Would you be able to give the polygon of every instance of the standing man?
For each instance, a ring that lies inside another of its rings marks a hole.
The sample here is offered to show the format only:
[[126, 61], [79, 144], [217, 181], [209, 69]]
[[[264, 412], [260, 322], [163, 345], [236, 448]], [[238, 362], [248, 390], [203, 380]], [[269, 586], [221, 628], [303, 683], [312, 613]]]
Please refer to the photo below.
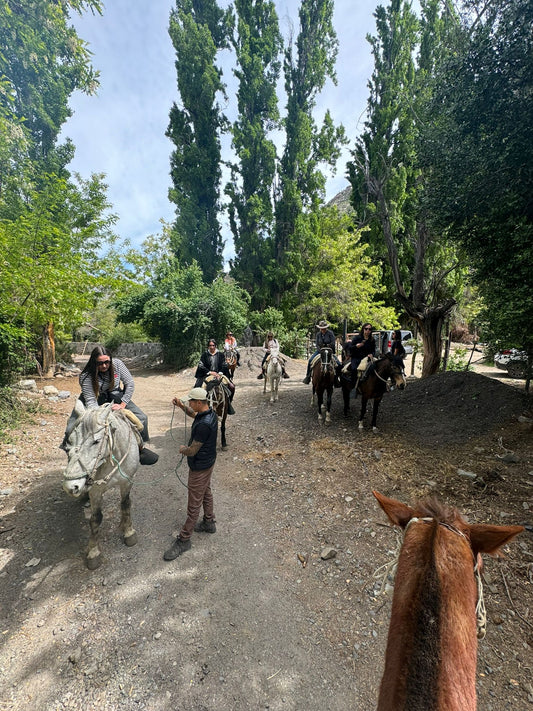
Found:
[[[163, 558], [167, 561], [173, 560], [191, 548], [191, 536], [193, 531], [211, 533], [216, 533], [213, 497], [211, 489], [211, 477], [216, 459], [216, 448], [218, 425], [217, 414], [209, 407], [206, 391], [202, 388], [194, 387], [183, 400], [175, 397], [172, 403], [194, 419], [188, 446], [180, 445], [179, 452], [187, 457], [189, 467], [187, 517], [182, 529], [171, 547], [164, 552]], [[201, 522], [197, 523], [202, 506], [204, 514]]]

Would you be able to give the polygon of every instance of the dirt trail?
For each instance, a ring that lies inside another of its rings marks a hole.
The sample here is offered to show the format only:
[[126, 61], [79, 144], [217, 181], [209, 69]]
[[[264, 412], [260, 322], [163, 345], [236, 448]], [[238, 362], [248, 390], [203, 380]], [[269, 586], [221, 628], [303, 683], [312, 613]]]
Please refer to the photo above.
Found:
[[[517, 390], [469, 373], [459, 384], [456, 376], [438, 382], [438, 399], [412, 382], [405, 392], [386, 395], [379, 422], [381, 433], [356, 432], [356, 416], [343, 420], [340, 393], [335, 391], [332, 426], [319, 425], [309, 405], [310, 389], [302, 384], [304, 362], [289, 362], [290, 380], [282, 382], [279, 403], [269, 405], [256, 378], [259, 353], [245, 350], [236, 376], [235, 415], [228, 418], [228, 450], [218, 454], [214, 480], [217, 534], [194, 534], [192, 550], [169, 564], [161, 556], [186, 515], [186, 490], [175, 474], [186, 480], [186, 466], [175, 452], [186, 436], [182, 412], [172, 418], [171, 396], [184, 394], [192, 382], [192, 372], [135, 371], [135, 401], [149, 414], [152, 448], [161, 455], [157, 466], [140, 468], [133, 491], [133, 516], [140, 543], [131, 549], [122, 545], [117, 527], [119, 515], [115, 491], [107, 496], [102, 531], [103, 566], [93, 573], [86, 569], [83, 555], [88, 535], [87, 508], [62, 494], [60, 483], [65, 458], [57, 448], [72, 401], [49, 403], [46, 410], [0, 450], [2, 524], [0, 530], [1, 645], [0, 650], [0, 709], [7, 711], [77, 709], [84, 710], [213, 711], [374, 709], [383, 661], [390, 610], [390, 596], [380, 592], [381, 581], [373, 578], [376, 569], [391, 559], [399, 535], [388, 527], [371, 494], [372, 487], [409, 502], [430, 492], [461, 508], [473, 521], [531, 524], [532, 451], [531, 430], [516, 420], [526, 406]], [[486, 585], [489, 631], [479, 650], [479, 709], [521, 711], [533, 703], [531, 680], [533, 543], [529, 532], [509, 548], [505, 562], [487, 560]], [[505, 448], [517, 453], [518, 462], [507, 464], [496, 458]], [[321, 552], [327, 545], [336, 549], [336, 557], [322, 561]], [[53, 384], [77, 393], [74, 379]], [[476, 471], [477, 480], [459, 475], [458, 469]], [[485, 413], [485, 390], [493, 407]], [[423, 418], [424, 438], [416, 438]]]

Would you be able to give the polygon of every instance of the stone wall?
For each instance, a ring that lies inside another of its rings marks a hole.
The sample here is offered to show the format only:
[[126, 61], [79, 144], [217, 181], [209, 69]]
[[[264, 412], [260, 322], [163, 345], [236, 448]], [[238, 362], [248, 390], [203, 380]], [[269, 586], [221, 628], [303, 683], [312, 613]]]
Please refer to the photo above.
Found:
[[[121, 344], [117, 349], [113, 351], [113, 355], [123, 359], [125, 357], [130, 358], [147, 355], [150, 356], [158, 356], [162, 354], [162, 344], [153, 342], [139, 342], [137, 343], [131, 343]], [[103, 344], [96, 342], [72, 342], [67, 344], [67, 348], [75, 355], [89, 355], [94, 348]]]

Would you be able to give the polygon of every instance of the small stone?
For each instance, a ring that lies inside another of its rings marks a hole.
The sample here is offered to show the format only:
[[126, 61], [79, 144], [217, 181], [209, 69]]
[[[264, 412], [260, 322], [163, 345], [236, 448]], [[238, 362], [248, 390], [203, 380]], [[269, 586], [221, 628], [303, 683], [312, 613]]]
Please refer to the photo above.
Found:
[[38, 565], [41, 561], [41, 559], [39, 558], [33, 558], [25, 564], [25, 567], [34, 567]]
[[501, 461], [505, 463], [518, 463], [520, 460], [518, 456], [513, 452], [507, 452], [506, 454], [502, 455], [496, 455], [496, 458]]
[[321, 555], [321, 559], [324, 560], [328, 560], [336, 557], [337, 553], [337, 551], [332, 547], [326, 547], [322, 550]]
[[154, 634], [154, 638], [155, 640], [159, 640], [163, 634], [159, 631]]
[[475, 473], [461, 469], [457, 469], [457, 474], [462, 477], [472, 479], [476, 479], [477, 475]]
[[353, 497], [349, 496], [345, 496], [344, 498], [345, 502], [349, 503], [349, 502], [353, 501]]

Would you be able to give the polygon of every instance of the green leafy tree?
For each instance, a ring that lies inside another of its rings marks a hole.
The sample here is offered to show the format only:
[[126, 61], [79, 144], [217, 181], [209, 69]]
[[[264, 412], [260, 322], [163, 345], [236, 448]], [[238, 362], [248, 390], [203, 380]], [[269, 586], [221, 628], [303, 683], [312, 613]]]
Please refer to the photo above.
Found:
[[111, 227], [115, 218], [107, 214], [109, 206], [101, 176], [94, 176], [85, 182], [79, 178], [77, 183], [50, 175], [41, 179], [41, 189], [32, 193], [26, 209], [17, 219], [0, 221], [0, 248], [5, 257], [0, 264], [0, 277], [3, 287], [0, 297], [0, 306], [3, 322], [11, 334], [18, 328], [25, 334], [23, 343], [36, 343], [35, 338], [41, 338], [41, 359], [43, 372], [48, 374], [54, 363], [54, 332], [56, 327], [65, 329], [82, 319], [82, 314], [98, 297], [106, 267], [99, 253], [102, 243], [112, 241]]
[[235, 7], [237, 22], [231, 42], [236, 54], [237, 68], [233, 71], [239, 83], [237, 94], [239, 116], [232, 127], [233, 146], [238, 160], [231, 169], [231, 180], [226, 187], [226, 193], [229, 197], [229, 221], [234, 240], [235, 252], [231, 273], [251, 295], [254, 308], [263, 307], [270, 295], [266, 284], [264, 267], [272, 258], [273, 207], [272, 190], [276, 169], [276, 147], [267, 134], [278, 125], [279, 116], [276, 91], [280, 68], [279, 56], [282, 44], [274, 2], [267, 0], [236, 0]]
[[486, 323], [484, 337], [508, 346], [514, 345], [526, 349], [533, 355], [533, 299], [533, 167], [533, 52], [531, 40], [533, 5], [525, 0], [496, 0], [488, 4], [473, 0], [463, 3], [463, 20], [451, 53], [444, 58], [439, 71], [432, 109], [435, 118], [424, 133], [424, 152], [435, 173], [427, 202], [438, 228], [447, 228], [469, 255], [474, 278], [486, 307], [481, 317]]
[[459, 283], [458, 256], [445, 231], [432, 229], [423, 198], [432, 171], [422, 163], [418, 150], [420, 132], [428, 118], [428, 102], [431, 95], [436, 62], [456, 24], [456, 19], [449, 16], [447, 7], [439, 15], [440, 0], [425, 0], [421, 1], [422, 15], [419, 21], [408, 4], [398, 0], [392, 0], [386, 8], [379, 6], [376, 11], [376, 35], [369, 38], [374, 58], [374, 70], [369, 84], [370, 92], [364, 131], [356, 141], [352, 162], [348, 164], [354, 208], [361, 223], [371, 226], [369, 236], [375, 258], [386, 261], [390, 281], [394, 285], [395, 297], [408, 317], [418, 324], [424, 347], [423, 377], [438, 372], [441, 354], [441, 330], [445, 318], [455, 304]]
[[198, 2], [191, 0], [177, 0], [176, 7], [171, 13], [169, 31], [176, 53], [177, 84], [181, 102], [172, 106], [167, 134], [176, 147], [171, 156], [171, 175], [173, 186], [169, 192], [169, 198], [176, 206], [176, 216], [172, 236], [172, 249], [183, 265], [198, 262], [206, 283], [210, 283], [222, 269], [222, 241], [218, 216], [220, 211], [219, 196], [221, 169], [220, 133], [226, 122], [217, 103], [217, 94], [224, 94], [224, 86], [221, 80], [221, 71], [215, 64], [218, 51], [227, 46], [226, 15], [213, 0]]
[[340, 153], [340, 147], [344, 140], [344, 128], [334, 126], [329, 111], [325, 115], [322, 127], [318, 129], [313, 116], [316, 100], [327, 79], [336, 80], [334, 68], [338, 44], [332, 22], [333, 0], [302, 0], [299, 11], [300, 27], [295, 47], [291, 41], [285, 52], [284, 69], [287, 100], [287, 114], [284, 121], [286, 142], [279, 170], [279, 189], [276, 196], [275, 219], [275, 245], [274, 249], [275, 267], [270, 270], [273, 297], [279, 305], [283, 293], [288, 289], [294, 289], [302, 273], [301, 255], [306, 251], [305, 230], [298, 227], [298, 220], [303, 213], [316, 208], [323, 201], [325, 179], [319, 168], [322, 163], [334, 167]]
[[224, 336], [229, 324], [238, 333], [246, 327], [249, 299], [248, 295], [231, 280], [217, 278], [210, 284], [205, 284], [203, 272], [196, 263], [185, 267], [180, 266], [176, 258], [171, 258], [160, 265], [152, 283], [141, 291], [133, 292], [118, 301], [117, 306], [119, 320], [125, 323], [139, 321], [148, 334], [163, 344], [165, 362], [179, 368], [193, 365], [207, 345], [208, 338], [213, 337], [220, 341]]

